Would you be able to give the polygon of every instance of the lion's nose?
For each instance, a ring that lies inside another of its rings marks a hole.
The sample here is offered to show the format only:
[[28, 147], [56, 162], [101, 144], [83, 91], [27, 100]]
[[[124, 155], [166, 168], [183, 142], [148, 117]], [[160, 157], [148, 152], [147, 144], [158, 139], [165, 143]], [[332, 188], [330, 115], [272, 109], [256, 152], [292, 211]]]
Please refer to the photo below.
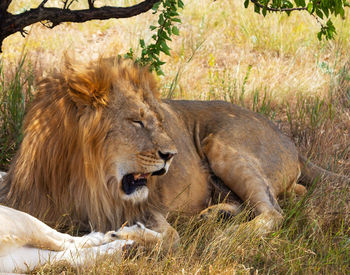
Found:
[[164, 152], [158, 151], [158, 153], [159, 157], [165, 161], [165, 162], [171, 159], [176, 153], [177, 152]]

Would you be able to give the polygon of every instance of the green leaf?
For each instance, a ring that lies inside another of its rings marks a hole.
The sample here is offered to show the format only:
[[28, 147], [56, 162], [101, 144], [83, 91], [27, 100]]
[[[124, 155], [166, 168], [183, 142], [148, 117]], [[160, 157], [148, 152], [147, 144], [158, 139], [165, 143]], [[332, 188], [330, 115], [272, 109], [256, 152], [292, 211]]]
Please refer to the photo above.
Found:
[[266, 6], [265, 6], [262, 11], [263, 16], [265, 17], [267, 12], [267, 10]]
[[322, 10], [324, 14], [326, 17], [327, 19], [329, 16], [329, 11], [328, 7], [322, 7]]
[[296, 0], [294, 1], [297, 7], [305, 7], [306, 3], [305, 4], [305, 0]]
[[323, 14], [321, 10], [320, 9], [316, 9], [316, 12], [317, 16], [321, 18], [322, 20], [323, 18]]
[[307, 6], [307, 11], [310, 13], [312, 13], [313, 9], [313, 3], [311, 2], [309, 2]]
[[258, 5], [254, 5], [254, 12], [258, 13], [259, 15], [260, 13], [260, 7]]
[[245, 0], [244, 5], [245, 8], [248, 8], [250, 0]]
[[165, 20], [163, 14], [160, 14], [158, 21], [159, 24], [162, 25], [164, 24]]
[[165, 41], [162, 41], [161, 44], [161, 51], [165, 53], [165, 54], [170, 56], [170, 49], [167, 45]]
[[145, 43], [143, 39], [140, 39], [139, 43], [140, 43], [141, 48], [145, 48]]
[[156, 3], [155, 3], [152, 8], [152, 10], [156, 12], [158, 9], [161, 3], [160, 1]]
[[173, 26], [172, 29], [172, 33], [175, 35], [179, 35], [179, 29], [175, 26]]
[[180, 0], [178, 0], [178, 7], [182, 9], [184, 8], [184, 3]]
[[164, 32], [160, 32], [159, 35], [163, 40], [167, 40], [171, 41], [171, 38], [165, 33], [167, 32], [162, 31]]

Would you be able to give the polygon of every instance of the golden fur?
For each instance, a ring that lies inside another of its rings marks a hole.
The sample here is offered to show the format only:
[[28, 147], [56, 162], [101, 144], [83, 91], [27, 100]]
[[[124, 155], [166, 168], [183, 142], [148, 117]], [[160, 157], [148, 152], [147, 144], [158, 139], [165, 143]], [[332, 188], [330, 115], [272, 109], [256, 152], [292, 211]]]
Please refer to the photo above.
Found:
[[[40, 82], [35, 100], [31, 104], [24, 122], [24, 138], [0, 192], [0, 198], [3, 203], [31, 214], [50, 224], [77, 225], [84, 230], [92, 229], [104, 231], [117, 229], [126, 222], [133, 224], [139, 222], [161, 234], [160, 238], [178, 239], [177, 232], [165, 221], [165, 215], [170, 211], [180, 211], [187, 214], [206, 213], [206, 207], [215, 208], [234, 213], [241, 201], [247, 201], [254, 207], [257, 217], [248, 224], [262, 231], [268, 231], [280, 223], [282, 215], [276, 199], [278, 195], [295, 190], [302, 195], [306, 189], [297, 183], [301, 171], [316, 171], [301, 159], [293, 143], [286, 137], [269, 121], [260, 115], [226, 102], [212, 102], [160, 100], [158, 87], [154, 78], [147, 68], [141, 68], [130, 60], [116, 59], [102, 59], [88, 64], [75, 64], [68, 60], [60, 73], [55, 73]], [[211, 205], [228, 194], [228, 204]], [[140, 187], [135, 187], [135, 182], [139, 183]]]

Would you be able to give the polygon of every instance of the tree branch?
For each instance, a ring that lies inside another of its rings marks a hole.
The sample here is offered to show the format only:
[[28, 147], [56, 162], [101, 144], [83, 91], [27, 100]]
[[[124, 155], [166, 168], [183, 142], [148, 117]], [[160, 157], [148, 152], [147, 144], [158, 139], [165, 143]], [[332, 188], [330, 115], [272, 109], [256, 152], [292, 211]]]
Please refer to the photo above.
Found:
[[5, 13], [7, 10], [9, 6], [12, 1], [13, 0], [0, 0], [0, 13]]
[[278, 12], [287, 12], [296, 11], [307, 10], [307, 7], [302, 7], [286, 8], [273, 8], [266, 6], [265, 6], [258, 2], [258, 0], [250, 0], [252, 3], [258, 6], [263, 9], [264, 8], [266, 8], [267, 11]]
[[[127, 18], [135, 16], [148, 11], [152, 8], [155, 3], [159, 2], [159, 0], [146, 0], [138, 4], [128, 7], [121, 7], [105, 6], [98, 8], [92, 8], [81, 10], [74, 10], [49, 7], [51, 8], [43, 7], [47, 1], [43, 0], [41, 4], [37, 8], [29, 10], [20, 14], [13, 15], [15, 14], [6, 13], [2, 14], [0, 24], [0, 53], [3, 40], [8, 36], [19, 31], [23, 33], [25, 27], [38, 22], [45, 21], [49, 21], [52, 23], [51, 28], [52, 28], [64, 22], [73, 22], [80, 23], [95, 19], [104, 20], [114, 18], [116, 19], [121, 18]], [[2, 1], [12, 2], [10, 0], [1, 0], [1, 7], [4, 6]], [[89, 7], [91, 2], [92, 6], [94, 1], [89, 1]]]

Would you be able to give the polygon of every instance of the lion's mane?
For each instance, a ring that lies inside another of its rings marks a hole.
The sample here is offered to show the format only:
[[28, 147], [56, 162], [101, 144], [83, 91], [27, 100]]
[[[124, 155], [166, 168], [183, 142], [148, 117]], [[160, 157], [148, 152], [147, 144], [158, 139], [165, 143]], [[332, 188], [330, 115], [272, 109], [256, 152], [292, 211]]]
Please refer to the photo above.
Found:
[[112, 126], [111, 119], [103, 115], [103, 109], [108, 108], [111, 86], [121, 80], [130, 82], [139, 88], [140, 93], [144, 93], [143, 97], [152, 96], [159, 98], [156, 82], [147, 68], [141, 68], [130, 60], [114, 59], [103, 59], [83, 65], [66, 58], [63, 68], [60, 72], [53, 73], [39, 82], [37, 92], [26, 114], [23, 128], [24, 138], [1, 188], [0, 193], [0, 202], [7, 205], [28, 213], [52, 225], [56, 225], [59, 220], [63, 225], [78, 224], [81, 228], [88, 229], [92, 226], [94, 230], [104, 231], [120, 227], [122, 222], [144, 214], [147, 203], [136, 205], [120, 200], [115, 177], [106, 178], [106, 171], [111, 168], [111, 160], [106, 151], [106, 137]]

